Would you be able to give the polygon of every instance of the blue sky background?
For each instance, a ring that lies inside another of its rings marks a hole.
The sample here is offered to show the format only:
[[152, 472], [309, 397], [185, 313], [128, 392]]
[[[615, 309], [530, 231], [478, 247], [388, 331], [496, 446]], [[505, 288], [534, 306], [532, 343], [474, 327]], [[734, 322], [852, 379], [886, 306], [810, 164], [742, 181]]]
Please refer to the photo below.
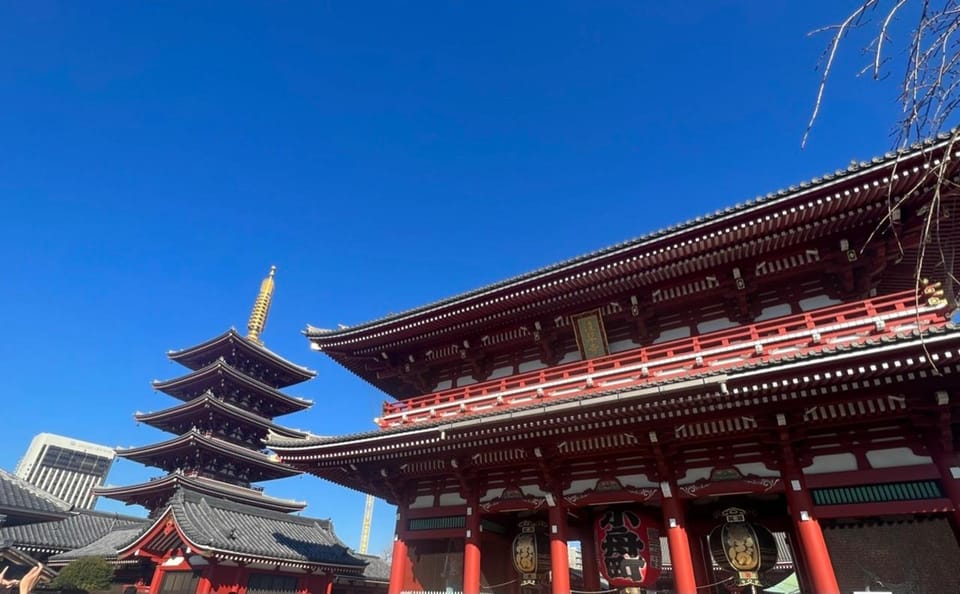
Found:
[[[178, 401], [152, 390], [149, 382], [182, 374], [164, 355], [245, 324], [260, 281], [272, 263], [278, 266], [277, 291], [264, 339], [268, 348], [319, 371], [318, 379], [289, 391], [315, 401], [314, 408], [279, 421], [323, 435], [370, 430], [384, 395], [311, 350], [300, 333], [307, 323], [323, 327], [357, 323], [483, 285], [732, 205], [887, 151], [897, 110], [895, 80], [878, 83], [853, 76], [867, 60], [853, 41], [841, 61], [807, 149], [799, 146], [816, 95], [816, 64], [828, 38], [807, 38], [811, 29], [840, 20], [853, 2], [554, 2], [486, 2], [138, 3], [0, 2], [0, 243], [6, 281], [0, 295], [0, 357], [5, 434], [0, 467], [12, 471], [34, 434], [45, 430], [112, 446], [144, 445], [169, 436], [133, 421], [133, 412], [165, 409]], [[358, 546], [364, 496], [306, 476], [265, 484], [269, 494], [309, 500], [308, 515], [333, 518], [338, 533], [350, 546]], [[383, 552], [392, 540], [393, 512], [381, 501], [375, 511], [370, 552]], [[161, 472], [120, 460], [109, 478], [111, 484], [137, 483]], [[100, 502], [100, 509], [132, 511], [114, 502]]]

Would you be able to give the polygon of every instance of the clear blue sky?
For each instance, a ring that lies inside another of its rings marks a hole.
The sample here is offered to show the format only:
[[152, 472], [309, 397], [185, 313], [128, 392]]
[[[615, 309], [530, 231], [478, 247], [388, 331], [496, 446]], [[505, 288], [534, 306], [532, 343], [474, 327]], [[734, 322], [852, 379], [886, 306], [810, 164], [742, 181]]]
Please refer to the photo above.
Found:
[[[325, 327], [362, 322], [581, 254], [820, 175], [889, 149], [896, 89], [852, 76], [864, 58], [850, 45], [807, 149], [799, 145], [816, 94], [816, 63], [827, 38], [807, 38], [813, 28], [840, 19], [851, 2], [553, 2], [495, 2], [117, 3], [0, 3], [0, 239], [6, 283], [0, 294], [0, 354], [5, 432], [0, 467], [12, 471], [34, 433], [49, 431], [114, 446], [144, 445], [169, 436], [133, 421], [133, 412], [164, 409], [178, 402], [151, 389], [149, 381], [182, 374], [164, 355], [245, 323], [260, 281], [272, 263], [278, 266], [276, 298], [264, 338], [268, 348], [319, 371], [317, 379], [290, 391], [317, 402], [313, 408], [280, 421], [324, 435], [370, 430], [384, 396], [310, 349], [300, 333], [307, 323]], [[332, 518], [341, 538], [357, 547], [364, 497], [307, 476], [265, 484], [270, 494], [307, 499], [309, 515]], [[386, 550], [394, 528], [392, 509], [376, 506], [371, 552]], [[108, 482], [127, 485], [160, 473], [120, 460]], [[126, 509], [103, 501], [103, 509]]]

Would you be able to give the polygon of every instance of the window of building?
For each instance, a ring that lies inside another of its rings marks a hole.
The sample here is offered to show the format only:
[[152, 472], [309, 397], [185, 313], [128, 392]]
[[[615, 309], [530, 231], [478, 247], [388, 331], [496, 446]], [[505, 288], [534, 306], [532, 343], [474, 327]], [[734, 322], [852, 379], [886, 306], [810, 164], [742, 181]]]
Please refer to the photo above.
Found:
[[159, 594], [195, 594], [199, 578], [199, 572], [189, 571], [175, 571], [173, 572], [164, 572], [162, 581], [159, 590]]

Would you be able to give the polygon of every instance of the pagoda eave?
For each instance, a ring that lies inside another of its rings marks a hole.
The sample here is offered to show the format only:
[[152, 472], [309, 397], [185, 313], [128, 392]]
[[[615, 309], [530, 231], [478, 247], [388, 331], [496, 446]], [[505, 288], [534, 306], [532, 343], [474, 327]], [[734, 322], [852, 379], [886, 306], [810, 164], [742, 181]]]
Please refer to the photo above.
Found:
[[304, 510], [307, 504], [303, 502], [273, 497], [264, 494], [260, 491], [226, 484], [201, 477], [195, 477], [174, 473], [161, 478], [138, 484], [115, 487], [99, 487], [93, 490], [98, 495], [132, 504], [144, 505], [146, 503], [169, 500], [178, 488], [186, 488], [196, 492], [274, 511], [288, 513]]
[[307, 409], [314, 404], [308, 400], [287, 395], [270, 386], [239, 372], [221, 359], [201, 369], [173, 379], [153, 381], [153, 385], [155, 389], [182, 400], [189, 401], [225, 383], [231, 384], [263, 399], [265, 416], [279, 416]]
[[306, 437], [306, 433], [279, 425], [263, 417], [256, 415], [216, 397], [211, 392], [204, 395], [173, 407], [159, 411], [148, 413], [138, 413], [134, 416], [136, 420], [162, 430], [168, 431], [176, 428], [178, 424], [184, 424], [192, 422], [199, 415], [207, 414], [215, 417], [212, 421], [216, 424], [221, 425], [224, 418], [257, 429], [264, 437], [268, 432], [293, 438]]
[[239, 334], [235, 329], [231, 328], [226, 332], [194, 347], [168, 352], [168, 358], [192, 370], [199, 370], [221, 358], [228, 361], [234, 357], [234, 351], [239, 350], [248, 357], [259, 360], [268, 366], [275, 369], [276, 375], [275, 388], [282, 388], [309, 380], [316, 376], [316, 372], [305, 367], [297, 365]]
[[264, 453], [248, 449], [217, 438], [205, 435], [195, 430], [167, 441], [135, 448], [117, 449], [118, 456], [171, 472], [180, 468], [176, 461], [178, 456], [194, 461], [197, 453], [202, 452], [208, 455], [211, 459], [221, 461], [236, 460], [239, 466], [250, 469], [250, 476], [245, 480], [252, 482], [295, 476], [301, 472], [276, 460]]

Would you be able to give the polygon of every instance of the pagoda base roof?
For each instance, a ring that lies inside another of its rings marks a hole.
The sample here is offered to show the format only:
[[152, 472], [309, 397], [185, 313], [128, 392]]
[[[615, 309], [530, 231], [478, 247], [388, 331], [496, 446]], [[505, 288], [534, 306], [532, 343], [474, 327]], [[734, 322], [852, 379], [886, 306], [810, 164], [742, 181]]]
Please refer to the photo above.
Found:
[[292, 512], [304, 510], [306, 502], [271, 497], [258, 490], [230, 484], [208, 478], [177, 473], [172, 473], [161, 478], [138, 484], [118, 487], [100, 487], [94, 490], [96, 494], [128, 503], [142, 505], [151, 510], [164, 505], [174, 496], [179, 489], [184, 488], [201, 494], [236, 502], [267, 510], [283, 512]]

